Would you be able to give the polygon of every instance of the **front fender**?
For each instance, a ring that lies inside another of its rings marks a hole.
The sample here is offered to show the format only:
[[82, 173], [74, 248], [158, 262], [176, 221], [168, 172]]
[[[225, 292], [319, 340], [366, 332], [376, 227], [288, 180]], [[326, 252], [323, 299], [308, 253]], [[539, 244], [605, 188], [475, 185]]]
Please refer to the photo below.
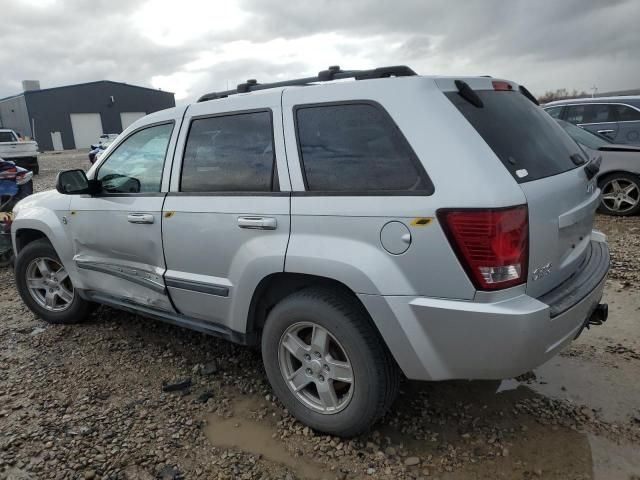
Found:
[[68, 210], [55, 210], [39, 205], [28, 204], [29, 202], [24, 201], [19, 204], [16, 215], [12, 224], [12, 239], [14, 251], [18, 254], [19, 252], [17, 238], [21, 230], [33, 230], [41, 233], [46, 236], [56, 251], [60, 259], [67, 270], [73, 283], [76, 288], [83, 288], [73, 258], [73, 246], [69, 229], [63, 222], [63, 217], [70, 214]]

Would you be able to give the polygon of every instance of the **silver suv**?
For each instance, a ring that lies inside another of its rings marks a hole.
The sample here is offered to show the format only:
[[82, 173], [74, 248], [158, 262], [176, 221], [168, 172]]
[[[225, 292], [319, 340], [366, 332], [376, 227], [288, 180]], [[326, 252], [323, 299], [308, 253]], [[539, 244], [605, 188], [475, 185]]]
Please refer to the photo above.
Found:
[[527, 90], [511, 82], [486, 78], [420, 77], [407, 67], [390, 67], [366, 71], [343, 71], [335, 66], [314, 77], [273, 84], [244, 83], [235, 90], [206, 95], [195, 104], [154, 113], [129, 126], [86, 174], [78, 169], [59, 173], [56, 190], [30, 196], [18, 205], [12, 231], [17, 258], [15, 279], [23, 300], [38, 315], [52, 324], [85, 320], [95, 304], [104, 304], [261, 348], [266, 372], [277, 396], [298, 419], [317, 430], [345, 437], [367, 430], [390, 407], [397, 393], [400, 374], [416, 380], [497, 379], [515, 376], [536, 367], [558, 353], [588, 325], [605, 321], [608, 308], [600, 303], [610, 258], [603, 234], [591, 231], [600, 193], [595, 184], [598, 162], [590, 162], [556, 122], [536, 105]]

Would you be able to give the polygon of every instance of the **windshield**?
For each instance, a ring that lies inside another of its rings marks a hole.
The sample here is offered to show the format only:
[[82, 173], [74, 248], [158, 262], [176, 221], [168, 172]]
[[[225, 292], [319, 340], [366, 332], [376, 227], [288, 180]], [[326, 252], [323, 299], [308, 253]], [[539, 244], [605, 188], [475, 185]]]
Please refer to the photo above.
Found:
[[518, 183], [522, 183], [548, 177], [576, 168], [577, 164], [571, 158], [577, 156], [584, 159], [584, 155], [580, 147], [560, 128], [555, 124], [555, 120], [523, 95], [513, 91], [479, 90], [475, 91], [484, 106], [478, 107], [466, 100], [457, 92], [444, 93], [487, 143]]
[[557, 120], [557, 121], [573, 140], [580, 144], [592, 149], [597, 150], [612, 143], [612, 141], [601, 136], [581, 128], [564, 120]]

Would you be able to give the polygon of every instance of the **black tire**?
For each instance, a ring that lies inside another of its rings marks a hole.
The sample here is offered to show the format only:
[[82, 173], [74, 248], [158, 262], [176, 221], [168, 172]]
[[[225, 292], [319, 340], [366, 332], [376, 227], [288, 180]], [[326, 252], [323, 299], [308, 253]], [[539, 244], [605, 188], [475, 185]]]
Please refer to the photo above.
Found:
[[598, 211], [605, 214], [615, 216], [629, 216], [638, 214], [640, 211], [640, 177], [631, 173], [623, 172], [619, 172], [604, 176], [598, 180], [599, 187], [603, 190], [603, 194], [605, 193], [605, 189], [610, 182], [617, 180], [624, 182], [624, 184], [629, 185], [634, 184], [635, 186], [632, 196], [638, 199], [637, 203], [632, 207], [626, 210], [616, 210], [611, 208], [606, 204], [604, 198], [601, 202], [598, 208]]
[[29, 264], [34, 260], [40, 257], [46, 257], [51, 258], [62, 264], [55, 250], [48, 240], [42, 239], [30, 243], [21, 250], [17, 257], [15, 265], [15, 274], [17, 290], [25, 304], [37, 315], [48, 323], [57, 324], [70, 324], [82, 322], [87, 319], [96, 305], [83, 299], [74, 291], [73, 299], [67, 308], [63, 311], [56, 312], [48, 310], [37, 303], [27, 287], [26, 277]]
[[[295, 417], [304, 424], [320, 432], [343, 437], [351, 437], [367, 430], [386, 413], [397, 396], [400, 378], [399, 369], [362, 306], [353, 298], [339, 291], [325, 288], [309, 288], [290, 295], [277, 304], [268, 315], [262, 335], [262, 354], [266, 372], [275, 394]], [[353, 375], [353, 392], [348, 404], [335, 414], [319, 413], [306, 405], [296, 397], [287, 385], [280, 368], [279, 357], [280, 340], [290, 327], [301, 322], [311, 322], [324, 328], [341, 344], [351, 364]]]

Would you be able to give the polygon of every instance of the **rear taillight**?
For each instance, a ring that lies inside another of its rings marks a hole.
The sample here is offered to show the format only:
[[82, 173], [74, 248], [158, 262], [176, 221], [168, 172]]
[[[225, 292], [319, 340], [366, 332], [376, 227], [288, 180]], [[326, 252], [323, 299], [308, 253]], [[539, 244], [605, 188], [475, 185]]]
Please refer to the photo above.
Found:
[[16, 184], [19, 185], [23, 185], [27, 183], [32, 180], [33, 174], [31, 171], [27, 171], [19, 173], [18, 173], [16, 177]]
[[528, 259], [528, 213], [526, 205], [511, 208], [495, 210], [445, 210], [438, 212], [439, 219], [460, 261], [477, 288], [483, 290], [495, 290], [510, 287], [526, 282]]

